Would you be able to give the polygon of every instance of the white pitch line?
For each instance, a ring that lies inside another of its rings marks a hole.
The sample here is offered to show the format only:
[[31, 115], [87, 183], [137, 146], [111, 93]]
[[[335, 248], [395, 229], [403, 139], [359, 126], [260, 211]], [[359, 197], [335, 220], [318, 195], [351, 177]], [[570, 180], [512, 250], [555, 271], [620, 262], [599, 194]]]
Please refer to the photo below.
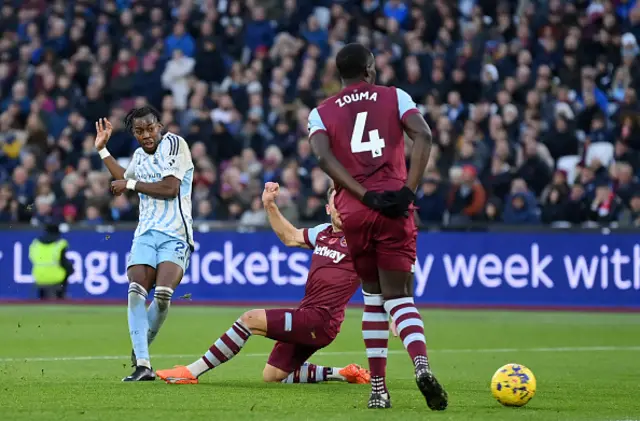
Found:
[[[640, 351], [640, 346], [593, 346], [589, 347], [558, 347], [524, 348], [523, 349], [515, 348], [473, 349], [441, 349], [429, 350], [429, 353], [447, 353], [451, 354], [466, 353], [497, 353], [532, 352], [537, 353], [546, 352], [550, 353], [557, 352], [604, 352], [627, 351]], [[0, 358], [0, 363], [17, 362], [52, 362], [114, 360], [129, 359], [130, 355], [122, 355], [120, 356], [79, 356], [57, 357], [16, 357]], [[360, 351], [333, 351], [319, 352], [314, 355], [322, 356], [359, 355], [364, 355], [364, 350]], [[195, 354], [159, 354], [151, 356], [155, 359], [161, 358], [166, 359], [191, 358], [199, 356]], [[264, 353], [245, 353], [243, 357], [266, 357], [270, 354]], [[403, 354], [407, 352], [403, 350], [389, 350], [388, 354]]]

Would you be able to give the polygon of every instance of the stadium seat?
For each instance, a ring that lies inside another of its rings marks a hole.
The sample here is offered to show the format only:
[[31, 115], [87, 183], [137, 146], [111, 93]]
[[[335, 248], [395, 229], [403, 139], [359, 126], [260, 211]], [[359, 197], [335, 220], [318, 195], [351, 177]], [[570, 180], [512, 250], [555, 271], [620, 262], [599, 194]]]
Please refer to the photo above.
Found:
[[576, 166], [581, 162], [581, 157], [577, 155], [567, 155], [569, 156], [564, 156], [558, 159], [557, 164], [557, 169], [565, 171], [567, 175], [567, 180], [569, 185], [572, 185], [577, 175]]
[[590, 145], [587, 150], [586, 157], [586, 165], [591, 165], [594, 158], [598, 158], [601, 162], [603, 166], [608, 167], [613, 160], [614, 156], [614, 147], [612, 143], [606, 142], [597, 142]]

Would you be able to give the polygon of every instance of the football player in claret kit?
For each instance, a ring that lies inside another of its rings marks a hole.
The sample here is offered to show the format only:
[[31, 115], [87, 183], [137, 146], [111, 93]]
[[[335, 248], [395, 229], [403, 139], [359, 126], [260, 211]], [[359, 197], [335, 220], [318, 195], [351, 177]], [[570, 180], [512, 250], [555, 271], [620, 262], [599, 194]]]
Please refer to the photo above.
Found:
[[[449, 401], [446, 392], [433, 375], [427, 357], [423, 323], [413, 299], [413, 274], [416, 257], [417, 232], [413, 212], [415, 193], [428, 161], [432, 140], [430, 129], [410, 96], [401, 89], [375, 85], [376, 75], [374, 58], [371, 52], [361, 44], [348, 44], [338, 52], [335, 62], [345, 87], [337, 94], [325, 100], [310, 113], [308, 123], [310, 142], [321, 167], [334, 181], [337, 191], [335, 203], [342, 220], [344, 234], [357, 272], [362, 281], [365, 305], [362, 322], [363, 336], [369, 360], [372, 390], [368, 404], [368, 408], [389, 408], [391, 403], [385, 380], [389, 324], [385, 312], [390, 315], [414, 365], [417, 385], [432, 410], [445, 410]], [[404, 135], [405, 131], [413, 141], [409, 173], [406, 169]]]
[[344, 318], [346, 306], [359, 286], [360, 282], [353, 266], [341, 228], [341, 222], [334, 206], [335, 193], [332, 188], [328, 194], [327, 212], [331, 217], [331, 224], [322, 224], [310, 229], [297, 229], [281, 214], [275, 202], [279, 189], [278, 183], [266, 183], [262, 199], [272, 228], [284, 244], [293, 247], [314, 249], [303, 300], [297, 308], [281, 309], [256, 309], [245, 312], [209, 349], [203, 356], [188, 366], [177, 366], [171, 369], [157, 371], [157, 375], [169, 384], [198, 384], [198, 377], [235, 357], [254, 334], [277, 341], [269, 357], [263, 372], [263, 381], [290, 383], [316, 383], [326, 381], [346, 381], [350, 383], [369, 383], [369, 372], [353, 363], [343, 368], [324, 367], [306, 362], [314, 353], [330, 344], [337, 335]]
[[[105, 118], [95, 123], [97, 132], [95, 145], [105, 165], [115, 180], [111, 185], [112, 192], [118, 196], [127, 190], [137, 192], [139, 196], [139, 219], [127, 264], [127, 275], [129, 280], [128, 299], [128, 317], [129, 331], [133, 347], [132, 354], [132, 363], [135, 367], [134, 372], [122, 381], [145, 381], [154, 380], [155, 376], [150, 363], [149, 346], [156, 336], [168, 314], [171, 299], [174, 291], [181, 281], [193, 248], [192, 212], [191, 198], [194, 167], [188, 145], [183, 138], [170, 132], [162, 133], [163, 128], [158, 111], [149, 106], [131, 110], [125, 118], [125, 126], [136, 138], [140, 146], [135, 152], [127, 168], [122, 168], [106, 149], [106, 145], [112, 133], [112, 124]], [[146, 300], [150, 289], [155, 287], [154, 298], [147, 311]]]

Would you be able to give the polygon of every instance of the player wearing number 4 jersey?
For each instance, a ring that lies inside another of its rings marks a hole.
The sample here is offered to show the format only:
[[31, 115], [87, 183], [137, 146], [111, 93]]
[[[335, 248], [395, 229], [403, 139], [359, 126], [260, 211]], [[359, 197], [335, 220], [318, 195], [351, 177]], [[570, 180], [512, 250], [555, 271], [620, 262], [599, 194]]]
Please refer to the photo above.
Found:
[[354, 364], [342, 368], [326, 367], [308, 363], [307, 359], [317, 351], [330, 344], [339, 332], [347, 304], [359, 286], [359, 280], [354, 270], [341, 229], [341, 222], [334, 206], [334, 190], [329, 190], [328, 197], [327, 213], [331, 215], [331, 224], [323, 224], [311, 229], [297, 229], [282, 216], [275, 202], [280, 189], [276, 183], [266, 183], [263, 195], [263, 201], [271, 226], [280, 239], [288, 246], [314, 249], [304, 298], [298, 308], [286, 309], [257, 309], [246, 312], [217, 340], [201, 358], [187, 366], [177, 366], [172, 369], [158, 371], [157, 375], [168, 383], [179, 384], [195, 384], [202, 374], [228, 361], [237, 355], [252, 335], [264, 336], [277, 341], [263, 371], [263, 379], [268, 382], [299, 383], [315, 383], [332, 380], [345, 381], [352, 383], [369, 383], [369, 372]]
[[[375, 85], [376, 74], [374, 58], [370, 51], [360, 44], [348, 44], [337, 54], [336, 63], [345, 87], [336, 95], [326, 100], [310, 113], [308, 126], [311, 145], [322, 169], [334, 179], [337, 191], [335, 202], [343, 223], [343, 229], [356, 270], [362, 281], [365, 305], [362, 322], [362, 330], [370, 366], [372, 390], [368, 404], [368, 408], [390, 408], [391, 402], [385, 379], [389, 324], [386, 311], [396, 324], [398, 333], [414, 364], [417, 385], [425, 397], [429, 407], [434, 410], [445, 410], [448, 403], [447, 394], [432, 373], [427, 357], [423, 323], [413, 301], [413, 273], [416, 256], [416, 242], [417, 232], [413, 214], [415, 192], [427, 164], [432, 140], [430, 129], [410, 96], [400, 89]], [[404, 136], [405, 131], [413, 141], [409, 175], [406, 170]]]
[[[127, 264], [127, 275], [129, 280], [128, 301], [128, 317], [129, 331], [133, 347], [132, 356], [133, 373], [122, 380], [127, 382], [155, 380], [155, 376], [150, 364], [149, 345], [155, 338], [168, 314], [172, 294], [179, 283], [188, 264], [193, 245], [191, 206], [192, 181], [194, 168], [189, 147], [184, 139], [172, 133], [162, 134], [162, 126], [159, 113], [150, 106], [131, 110], [125, 119], [125, 126], [136, 138], [140, 146], [135, 152], [127, 168], [123, 169], [105, 148], [112, 132], [112, 124], [105, 118], [96, 123], [97, 134], [95, 144], [105, 165], [115, 180], [111, 185], [112, 194], [119, 195], [126, 191], [137, 192], [140, 198], [138, 223]], [[155, 287], [154, 298], [147, 311], [146, 302], [149, 291]]]

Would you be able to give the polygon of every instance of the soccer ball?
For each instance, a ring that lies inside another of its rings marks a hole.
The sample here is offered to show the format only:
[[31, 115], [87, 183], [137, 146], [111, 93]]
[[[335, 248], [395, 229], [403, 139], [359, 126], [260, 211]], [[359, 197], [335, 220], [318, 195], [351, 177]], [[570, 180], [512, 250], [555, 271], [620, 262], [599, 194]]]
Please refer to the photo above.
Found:
[[525, 405], [534, 397], [536, 390], [536, 380], [531, 370], [522, 365], [512, 363], [503, 366], [496, 371], [491, 380], [491, 388], [493, 396], [504, 406], [511, 406], [520, 407]]

